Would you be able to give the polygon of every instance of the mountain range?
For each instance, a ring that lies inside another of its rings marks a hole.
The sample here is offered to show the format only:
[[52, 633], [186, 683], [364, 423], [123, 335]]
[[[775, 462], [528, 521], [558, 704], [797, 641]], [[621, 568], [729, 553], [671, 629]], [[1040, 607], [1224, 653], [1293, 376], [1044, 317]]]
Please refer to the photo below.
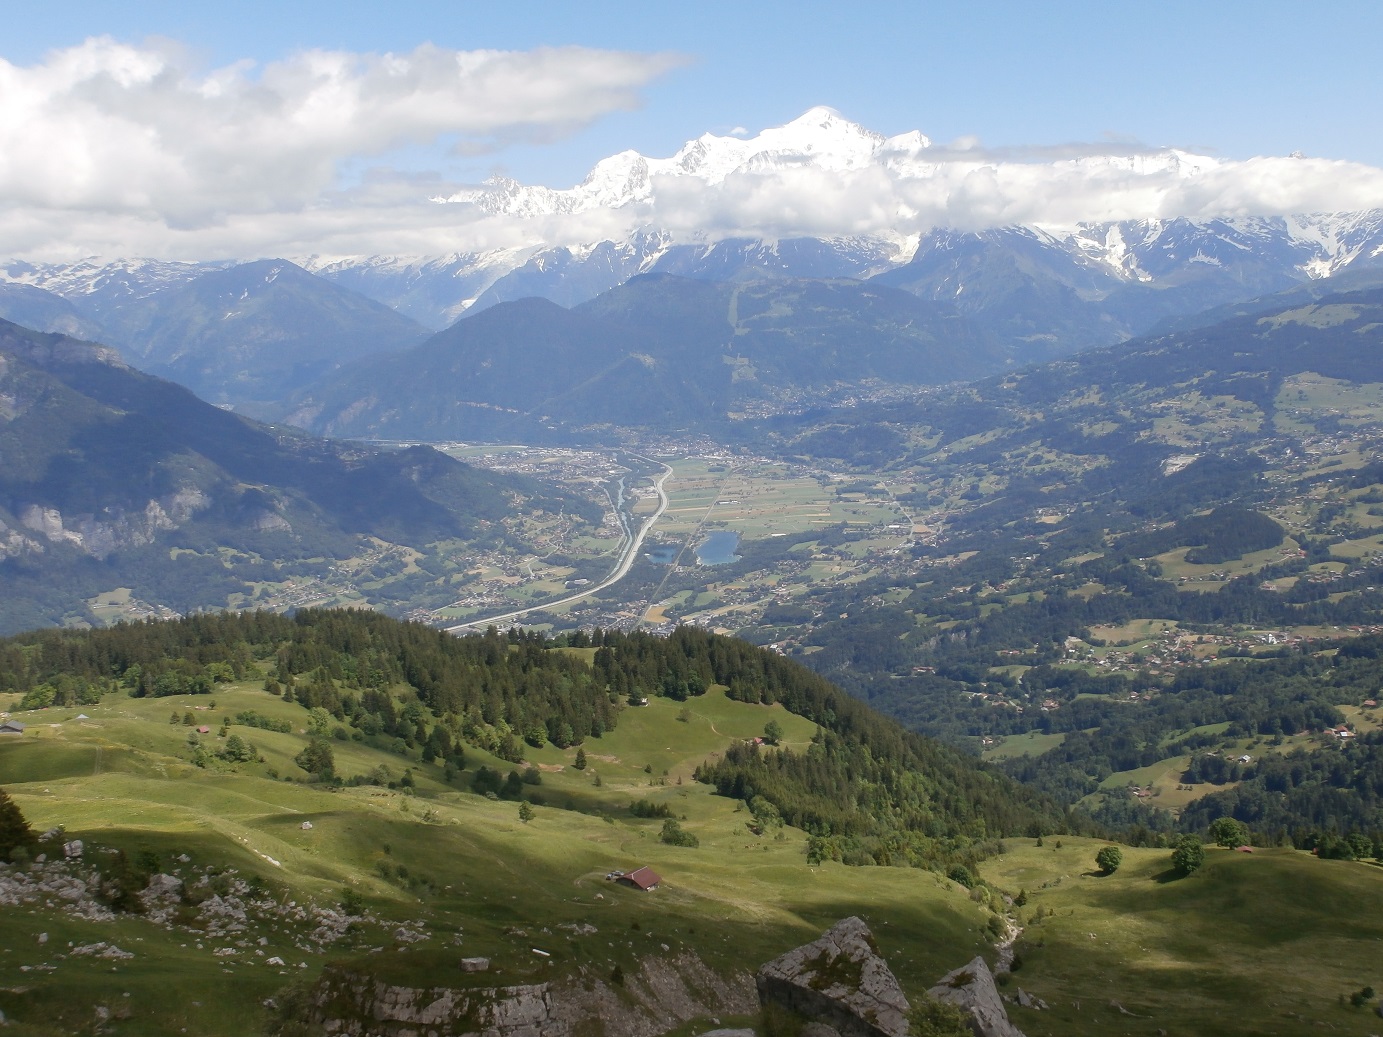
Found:
[[[959, 198], [975, 178], [1020, 179], [1040, 168], [1074, 181], [1124, 178], [1153, 190], [1171, 184], [1193, 189], [1219, 168], [1219, 160], [1174, 150], [1118, 155], [1079, 155], [1043, 163], [939, 148], [918, 132], [885, 138], [822, 107], [749, 139], [705, 134], [666, 159], [624, 152], [598, 162], [581, 184], [563, 191], [499, 178], [436, 200], [441, 219], [451, 212], [527, 221], [525, 244], [445, 255], [298, 256], [294, 263], [436, 332], [465, 315], [503, 302], [538, 296], [571, 308], [644, 273], [736, 282], [782, 279], [878, 279], [928, 300], [949, 300], [1033, 360], [1143, 334], [1165, 321], [1353, 269], [1376, 268], [1383, 262], [1383, 210], [1259, 216], [1227, 202], [1224, 215], [1111, 220], [1067, 198], [1024, 222], [958, 217], [948, 227], [947, 209], [924, 231], [903, 187], [940, 184]], [[0, 271], [1, 280], [54, 292], [122, 348], [158, 330], [149, 302], [227, 264], [89, 259], [74, 263], [11, 262]], [[765, 206], [791, 206], [793, 182], [868, 176], [901, 185], [894, 225], [882, 230], [872, 216], [856, 232], [770, 233], [716, 192], [754, 189]], [[699, 198], [706, 196], [704, 220], [688, 225], [651, 204], [664, 195]], [[555, 241], [544, 232], [545, 220], [584, 214], [593, 217], [581, 241]], [[37, 304], [5, 295], [0, 293], [0, 314], [18, 319]], [[232, 293], [208, 297], [209, 285], [199, 290], [210, 308], [235, 301]], [[408, 335], [402, 325], [381, 334], [385, 343]]]
[[[652, 231], [582, 250], [560, 248], [412, 262], [375, 258], [308, 269], [282, 259], [233, 265], [142, 262], [48, 266], [10, 264], [0, 285], [0, 316], [25, 325], [111, 344], [133, 365], [187, 385], [204, 398], [271, 421], [290, 413], [319, 431], [377, 433], [364, 412], [378, 405], [391, 413], [391, 435], [488, 435], [495, 422], [414, 414], [429, 406], [420, 399], [402, 409], [387, 393], [424, 354], [405, 354], [428, 339], [428, 326], [449, 325], [442, 342], [471, 342], [479, 363], [525, 365], [545, 346], [501, 329], [509, 315], [530, 314], [537, 299], [607, 324], [599, 345], [583, 344], [595, 330], [549, 310], [545, 333], [571, 339], [548, 387], [541, 377], [490, 400], [463, 363], [422, 393], [447, 392], [452, 410], [473, 404], [543, 417], [545, 401], [563, 394], [552, 415], [559, 424], [641, 424], [633, 396], [645, 392], [686, 397], [670, 413], [683, 426], [837, 389], [886, 382], [915, 386], [965, 380], [1196, 322], [1228, 317], [1253, 300], [1296, 288], [1306, 297], [1383, 284], [1383, 210], [1295, 219], [1174, 220], [1084, 226], [1064, 235], [1035, 227], [930, 232], [905, 254], [897, 243], [873, 239], [726, 240], [691, 247]], [[617, 384], [606, 371], [616, 358], [638, 354], [683, 370], [653, 384], [647, 371]], [[347, 421], [333, 415], [359, 405], [365, 409]], [[368, 394], [351, 386], [362, 377], [370, 382]], [[501, 316], [470, 323], [494, 307]]]
[[328, 435], [442, 440], [535, 437], [604, 425], [707, 431], [734, 419], [820, 399], [843, 387], [925, 385], [976, 378], [1004, 368], [1011, 358], [1001, 342], [947, 305], [928, 303], [896, 288], [850, 281], [780, 281], [737, 284], [646, 274], [570, 310], [537, 297], [501, 304], [461, 321], [412, 350], [351, 364], [301, 396], [286, 420]]

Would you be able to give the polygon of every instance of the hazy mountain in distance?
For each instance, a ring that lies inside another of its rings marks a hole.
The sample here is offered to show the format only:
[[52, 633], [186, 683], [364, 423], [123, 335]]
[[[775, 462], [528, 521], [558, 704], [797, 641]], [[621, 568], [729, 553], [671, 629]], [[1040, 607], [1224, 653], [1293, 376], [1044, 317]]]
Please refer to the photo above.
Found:
[[[416, 546], [448, 538], [503, 537], [500, 522], [515, 500], [539, 501], [552, 492], [532, 482], [478, 471], [425, 447], [396, 452], [330, 443], [291, 429], [266, 427], [200, 400], [185, 388], [126, 366], [114, 349], [0, 322], [0, 576], [6, 588], [0, 628], [9, 630], [86, 617], [86, 599], [115, 587], [131, 587], [137, 597], [179, 610], [227, 605], [228, 594], [246, 591], [246, 576], [236, 565], [344, 557], [359, 548], [363, 536]], [[582, 510], [585, 504], [557, 493], [554, 509]]]
[[848, 385], [930, 385], [973, 378], [1004, 368], [1010, 358], [1003, 346], [948, 305], [925, 302], [897, 289], [848, 281], [780, 281], [733, 284], [661, 275], [641, 276], [570, 311], [536, 298], [503, 303], [461, 321], [413, 350], [356, 364], [306, 393], [289, 418], [323, 434], [437, 439], [494, 437], [605, 425], [709, 430], [737, 416], [814, 400]]

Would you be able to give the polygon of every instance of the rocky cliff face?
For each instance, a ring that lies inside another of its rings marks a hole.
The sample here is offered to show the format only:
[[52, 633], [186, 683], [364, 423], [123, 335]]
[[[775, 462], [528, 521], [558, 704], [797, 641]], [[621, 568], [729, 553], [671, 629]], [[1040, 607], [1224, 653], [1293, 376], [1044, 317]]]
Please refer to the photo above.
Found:
[[[64, 515], [59, 509], [35, 504], [21, 504], [17, 516], [21, 526], [52, 543], [67, 543], [96, 558], [104, 559], [117, 550], [145, 546], [153, 542], [159, 533], [176, 529], [187, 523], [195, 515], [211, 506], [212, 499], [194, 487], [186, 487], [159, 499], [150, 499], [142, 510], [128, 511], [122, 508], [107, 508], [102, 514]], [[0, 556], [43, 550], [41, 544], [16, 542], [10, 548], [0, 541]]]
[[692, 954], [646, 961], [637, 972], [626, 975], [622, 990], [617, 992], [603, 980], [583, 973], [555, 983], [463, 988], [414, 988], [388, 985], [347, 969], [329, 970], [311, 994], [307, 1020], [327, 1034], [361, 1037], [571, 1037], [577, 1032], [604, 1037], [655, 1037], [689, 1020], [725, 1014], [749, 1014], [757, 1009], [752, 980], [745, 972], [722, 977]]
[[[616, 989], [586, 970], [552, 983], [475, 986], [480, 959], [457, 960], [457, 986], [420, 988], [391, 985], [348, 967], [330, 968], [291, 1013], [293, 1024], [305, 1023], [332, 1037], [587, 1037], [657, 1037], [691, 1020], [727, 1015], [754, 1015], [762, 1006], [783, 1009], [804, 1020], [803, 1037], [909, 1037], [911, 1005], [878, 949], [866, 922], [850, 916], [816, 939], [764, 965], [753, 979], [746, 973], [718, 974], [692, 954], [647, 960]], [[1010, 1021], [987, 964], [979, 957], [944, 977], [927, 995], [961, 1008], [977, 1037], [1024, 1037]], [[712, 1031], [704, 1037], [752, 1037], [753, 1031]]]

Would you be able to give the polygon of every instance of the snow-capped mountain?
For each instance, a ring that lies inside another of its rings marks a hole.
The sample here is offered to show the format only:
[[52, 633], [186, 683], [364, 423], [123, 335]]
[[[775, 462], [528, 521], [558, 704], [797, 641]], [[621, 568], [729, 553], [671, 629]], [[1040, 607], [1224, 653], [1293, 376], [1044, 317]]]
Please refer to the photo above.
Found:
[[1186, 219], [1133, 221], [1081, 225], [1056, 239], [1089, 260], [1106, 265], [1122, 279], [1144, 282], [1159, 280], [1186, 264], [1201, 264], [1223, 268], [1241, 266], [1247, 261], [1285, 271], [1298, 280], [1329, 276], [1359, 260], [1376, 260], [1383, 256], [1383, 209], [1360, 213], [1320, 214], [1289, 217], [1231, 217], [1200, 221]]
[[[601, 161], [575, 188], [557, 189], [500, 179], [437, 199], [439, 212], [468, 210], [472, 217], [525, 222], [533, 231], [525, 245], [435, 256], [296, 257], [302, 267], [436, 329], [497, 303], [536, 295], [572, 307], [644, 273], [667, 273], [713, 280], [745, 281], [784, 278], [874, 278], [973, 313], [1003, 314], [1010, 335], [1040, 351], [1063, 352], [1140, 333], [1161, 320], [1240, 300], [1353, 268], [1383, 264], [1383, 209], [1287, 216], [1226, 215], [1111, 220], [1072, 211], [1071, 195], [1042, 218], [1006, 226], [948, 229], [944, 219], [956, 206], [942, 206], [930, 231], [918, 210], [948, 191], [957, 196], [980, 182], [997, 200], [1040, 198], [1043, 184], [1123, 184], [1157, 209], [1176, 185], [1207, 184], [1225, 171], [1226, 162], [1172, 149], [1016, 157], [933, 143], [919, 131], [888, 137], [854, 124], [829, 108], [813, 108], [798, 119], [748, 138], [704, 134], [663, 159], [626, 151]], [[98, 324], [120, 309], [226, 265], [95, 259], [67, 265], [11, 264], [0, 277], [56, 293]], [[892, 225], [880, 225], [877, 205], [858, 233], [767, 234], [759, 224], [735, 228], [736, 212], [753, 224], [752, 206], [796, 206], [801, 199], [778, 197], [798, 183], [809, 202], [819, 188], [867, 182], [889, 184], [879, 204], [893, 213]], [[664, 226], [659, 199], [702, 197], [709, 225]], [[587, 214], [592, 240], [543, 243], [545, 229], [574, 214]]]
[[769, 129], [750, 139], [706, 134], [685, 144], [675, 155], [665, 159], [650, 158], [629, 150], [601, 160], [578, 186], [563, 190], [524, 185], [505, 177], [493, 177], [482, 186], [445, 197], [440, 201], [475, 205], [487, 212], [528, 218], [626, 207], [653, 198], [655, 177], [693, 178], [709, 185], [720, 184], [734, 173], [761, 174], [805, 166], [834, 173], [860, 170], [878, 165], [919, 175], [929, 168], [922, 157], [932, 143], [918, 131], [888, 138], [846, 120], [831, 108], [817, 107], [783, 126]]
[[222, 269], [235, 264], [223, 262], [208, 263], [174, 262], [140, 258], [109, 261], [91, 258], [70, 264], [36, 264], [15, 261], [0, 269], [0, 275], [8, 282], [31, 285], [56, 294], [70, 301], [80, 300], [80, 309], [96, 320], [129, 304], [189, 282], [215, 269]]

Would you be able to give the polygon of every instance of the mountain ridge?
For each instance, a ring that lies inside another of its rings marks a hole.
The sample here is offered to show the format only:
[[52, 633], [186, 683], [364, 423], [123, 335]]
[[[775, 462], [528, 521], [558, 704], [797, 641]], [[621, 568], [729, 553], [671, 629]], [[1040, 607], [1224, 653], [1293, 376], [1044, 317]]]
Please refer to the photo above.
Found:
[[0, 561], [7, 587], [0, 628], [13, 629], [72, 618], [93, 622], [87, 600], [114, 587], [129, 587], [139, 599], [176, 608], [227, 607], [232, 595], [254, 594], [251, 582], [279, 581], [284, 562], [351, 557], [370, 538], [417, 547], [441, 540], [502, 541], [512, 499], [580, 513], [590, 505], [527, 480], [480, 472], [424, 446], [392, 452], [317, 440], [294, 429], [270, 428], [202, 401], [182, 386], [136, 371], [111, 348], [0, 323]]

